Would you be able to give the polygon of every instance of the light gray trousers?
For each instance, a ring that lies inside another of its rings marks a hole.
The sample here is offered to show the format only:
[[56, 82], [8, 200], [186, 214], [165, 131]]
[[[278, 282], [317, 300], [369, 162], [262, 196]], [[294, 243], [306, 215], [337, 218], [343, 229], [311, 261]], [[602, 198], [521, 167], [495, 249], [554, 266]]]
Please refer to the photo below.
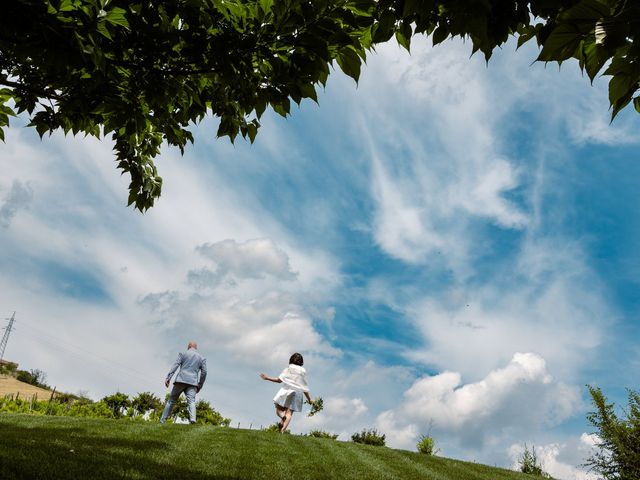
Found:
[[168, 417], [174, 404], [179, 398], [180, 394], [184, 392], [186, 398], [188, 409], [190, 422], [195, 424], [196, 418], [195, 400], [197, 387], [189, 384], [178, 382], [174, 382], [172, 390], [161, 417], [160, 422], [164, 423]]

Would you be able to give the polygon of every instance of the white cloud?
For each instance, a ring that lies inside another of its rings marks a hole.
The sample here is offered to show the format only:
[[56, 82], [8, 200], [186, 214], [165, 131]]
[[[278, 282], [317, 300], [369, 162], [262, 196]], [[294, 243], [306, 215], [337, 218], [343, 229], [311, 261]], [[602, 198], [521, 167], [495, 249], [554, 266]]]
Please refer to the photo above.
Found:
[[423, 333], [426, 345], [407, 353], [409, 357], [443, 369], [453, 369], [474, 378], [508, 360], [515, 351], [532, 351], [541, 355], [562, 378], [575, 379], [588, 353], [598, 348], [604, 340], [606, 329], [613, 319], [613, 313], [607, 303], [598, 278], [589, 270], [581, 254], [579, 244], [532, 237], [526, 241], [513, 262], [494, 272], [495, 278], [479, 284], [460, 284], [452, 288], [448, 295], [431, 296], [418, 300], [408, 311], [418, 329]]
[[544, 359], [532, 353], [516, 353], [506, 367], [498, 368], [479, 381], [463, 384], [461, 375], [456, 372], [446, 372], [417, 379], [409, 389], [405, 391], [403, 401], [394, 409], [384, 412], [378, 416], [378, 426], [404, 448], [411, 448], [419, 433], [424, 433], [431, 428], [452, 438], [460, 445], [481, 448], [488, 437], [500, 438], [507, 432], [523, 432], [556, 425], [575, 414], [582, 405], [579, 389], [554, 380], [548, 371]]
[[325, 396], [323, 398], [324, 409], [312, 417], [302, 416], [297, 421], [297, 428], [303, 431], [318, 429], [330, 432], [339, 435], [339, 440], [350, 440], [350, 435], [366, 424], [369, 409], [365, 403], [361, 398], [351, 398], [343, 396]]
[[189, 281], [200, 288], [214, 287], [226, 277], [230, 277], [228, 281], [232, 282], [236, 279], [262, 279], [266, 275], [270, 275], [280, 280], [287, 281], [296, 279], [296, 273], [291, 270], [289, 258], [285, 252], [279, 248], [269, 238], [247, 240], [241, 244], [230, 238], [219, 242], [200, 244], [196, 249], [202, 256], [214, 262], [216, 266], [215, 271], [205, 267], [198, 270], [191, 270], [188, 274]]
[[8, 228], [13, 218], [15, 217], [19, 210], [27, 208], [33, 197], [33, 190], [28, 183], [25, 185], [18, 180], [14, 180], [10, 189], [0, 207], [0, 227], [4, 228]]
[[[371, 61], [359, 88], [362, 95], [377, 98], [375, 102], [358, 104], [362, 110], [361, 128], [368, 140], [372, 166], [372, 190], [376, 205], [374, 221], [374, 235], [381, 247], [390, 255], [411, 263], [425, 263], [436, 253], [445, 254], [450, 262], [464, 273], [466, 259], [473, 244], [467, 240], [474, 220], [482, 220], [509, 229], [523, 230], [529, 222], [529, 214], [504, 195], [520, 185], [518, 167], [500, 151], [500, 142], [494, 138], [501, 112], [506, 109], [492, 101], [497, 95], [485, 75], [477, 75], [478, 59], [468, 60], [464, 46], [453, 44], [448, 49], [432, 49], [420, 40], [412, 49], [411, 57], [399, 54], [393, 45], [385, 45]], [[385, 96], [376, 95], [376, 89], [385, 88]], [[402, 115], [387, 115], [394, 110], [403, 111]], [[420, 128], [408, 128], [413, 123], [419, 124]]]

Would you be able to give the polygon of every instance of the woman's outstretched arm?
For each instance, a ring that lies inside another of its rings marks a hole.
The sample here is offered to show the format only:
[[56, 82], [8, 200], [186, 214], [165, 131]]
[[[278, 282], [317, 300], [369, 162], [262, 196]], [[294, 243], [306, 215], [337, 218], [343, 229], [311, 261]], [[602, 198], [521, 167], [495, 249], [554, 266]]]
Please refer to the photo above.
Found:
[[282, 383], [282, 381], [280, 378], [267, 376], [266, 374], [262, 373], [260, 373], [260, 377], [264, 380], [270, 381], [276, 383]]

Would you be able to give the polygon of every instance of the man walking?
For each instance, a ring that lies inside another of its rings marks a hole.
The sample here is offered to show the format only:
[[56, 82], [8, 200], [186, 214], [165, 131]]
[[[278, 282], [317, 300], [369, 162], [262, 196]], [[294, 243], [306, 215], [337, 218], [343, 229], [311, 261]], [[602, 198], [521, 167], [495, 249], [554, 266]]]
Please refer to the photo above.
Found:
[[190, 423], [193, 424], [196, 422], [195, 396], [201, 389], [205, 381], [207, 373], [206, 364], [206, 360], [197, 350], [197, 343], [194, 341], [189, 342], [187, 351], [183, 353], [179, 353], [178, 357], [168, 374], [165, 381], [165, 386], [169, 387], [170, 381], [175, 372], [179, 369], [172, 390], [161, 417], [160, 422], [164, 423], [168, 417], [174, 404], [178, 399], [180, 394], [184, 392], [187, 401]]

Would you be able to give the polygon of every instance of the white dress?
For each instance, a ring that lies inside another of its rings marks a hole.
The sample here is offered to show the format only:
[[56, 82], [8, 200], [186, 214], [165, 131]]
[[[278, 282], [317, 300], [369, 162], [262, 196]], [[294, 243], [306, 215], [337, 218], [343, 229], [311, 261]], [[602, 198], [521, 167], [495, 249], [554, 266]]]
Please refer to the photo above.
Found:
[[298, 412], [302, 411], [304, 393], [309, 391], [306, 380], [306, 371], [303, 367], [293, 364], [291, 364], [281, 372], [278, 378], [282, 381], [282, 386], [273, 399], [274, 403], [281, 406], [292, 410]]

